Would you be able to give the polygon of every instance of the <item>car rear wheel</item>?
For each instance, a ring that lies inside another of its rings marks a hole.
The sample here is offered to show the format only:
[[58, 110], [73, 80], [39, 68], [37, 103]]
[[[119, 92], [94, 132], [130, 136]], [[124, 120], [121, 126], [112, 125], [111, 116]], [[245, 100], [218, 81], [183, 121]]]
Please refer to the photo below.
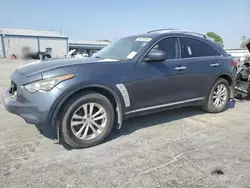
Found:
[[218, 113], [223, 111], [226, 107], [230, 98], [230, 87], [228, 81], [222, 78], [221, 78], [217, 80], [212, 87], [211, 91], [210, 92], [205, 105], [203, 108], [206, 111], [210, 113]]
[[75, 97], [69, 101], [65, 107], [64, 106], [65, 111], [62, 118], [62, 129], [61, 127], [62, 135], [63, 140], [64, 139], [65, 143], [69, 145], [74, 148], [84, 148], [93, 146], [101, 143], [109, 134], [112, 129], [114, 122], [114, 112], [113, 107], [109, 100], [104, 96], [98, 93], [92, 93], [86, 93], [79, 97]]

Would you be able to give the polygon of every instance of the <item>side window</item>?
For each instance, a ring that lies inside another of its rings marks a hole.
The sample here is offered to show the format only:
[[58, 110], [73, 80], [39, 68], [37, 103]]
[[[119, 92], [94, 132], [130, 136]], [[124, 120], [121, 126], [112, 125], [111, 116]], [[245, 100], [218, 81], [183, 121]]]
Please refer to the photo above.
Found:
[[187, 38], [180, 38], [181, 46], [182, 58], [198, 57], [215, 56], [220, 56], [221, 54], [215, 49], [211, 46], [207, 44], [206, 43], [195, 39]]
[[165, 52], [166, 52], [167, 56], [167, 60], [172, 59], [179, 59], [180, 57], [179, 45], [178, 38], [167, 38], [165, 39], [164, 39], [160, 41], [155, 45], [154, 45], [152, 49], [156, 49], [161, 50]]

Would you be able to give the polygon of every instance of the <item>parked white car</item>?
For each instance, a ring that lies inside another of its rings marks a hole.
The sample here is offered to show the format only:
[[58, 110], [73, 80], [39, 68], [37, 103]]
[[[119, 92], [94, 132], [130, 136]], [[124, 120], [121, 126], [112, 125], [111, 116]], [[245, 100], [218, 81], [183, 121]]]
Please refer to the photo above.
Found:
[[78, 57], [76, 58], [83, 57], [89, 57], [89, 55], [85, 53], [79, 52], [73, 57]]
[[89, 57], [89, 55], [85, 53], [79, 52], [75, 53], [76, 50], [74, 48], [72, 51], [71, 49], [67, 55], [68, 58], [74, 57], [78, 58], [85, 57]]

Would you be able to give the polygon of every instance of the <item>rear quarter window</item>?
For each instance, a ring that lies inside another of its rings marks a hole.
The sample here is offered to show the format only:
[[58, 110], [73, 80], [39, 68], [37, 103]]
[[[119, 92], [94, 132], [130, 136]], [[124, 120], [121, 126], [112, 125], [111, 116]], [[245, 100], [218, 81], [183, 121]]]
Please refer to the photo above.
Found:
[[202, 57], [213, 56], [221, 56], [220, 52], [213, 47], [213, 46], [206, 43], [202, 41], [196, 39], [190, 38], [180, 38], [181, 48], [182, 55], [181, 53], [182, 58]]

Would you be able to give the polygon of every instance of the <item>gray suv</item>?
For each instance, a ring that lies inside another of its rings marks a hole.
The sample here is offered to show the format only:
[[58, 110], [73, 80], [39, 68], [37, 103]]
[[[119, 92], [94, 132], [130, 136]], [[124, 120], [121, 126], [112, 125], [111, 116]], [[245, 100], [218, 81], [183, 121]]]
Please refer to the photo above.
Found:
[[17, 69], [11, 76], [11, 85], [5, 92], [3, 98], [6, 109], [10, 112], [19, 115], [28, 123], [45, 126], [58, 138], [74, 148], [80, 148], [89, 147], [101, 143], [109, 134], [114, 126], [121, 127], [123, 120], [134, 116], [143, 115], [169, 109], [178, 108], [186, 106], [200, 106], [209, 113], [219, 113], [225, 109], [230, 98], [234, 97], [235, 73], [234, 62], [219, 44], [198, 33], [176, 30], [155, 30], [144, 34], [126, 37], [118, 39], [91, 57], [87, 58], [78, 58], [47, 60], [32, 63]]

